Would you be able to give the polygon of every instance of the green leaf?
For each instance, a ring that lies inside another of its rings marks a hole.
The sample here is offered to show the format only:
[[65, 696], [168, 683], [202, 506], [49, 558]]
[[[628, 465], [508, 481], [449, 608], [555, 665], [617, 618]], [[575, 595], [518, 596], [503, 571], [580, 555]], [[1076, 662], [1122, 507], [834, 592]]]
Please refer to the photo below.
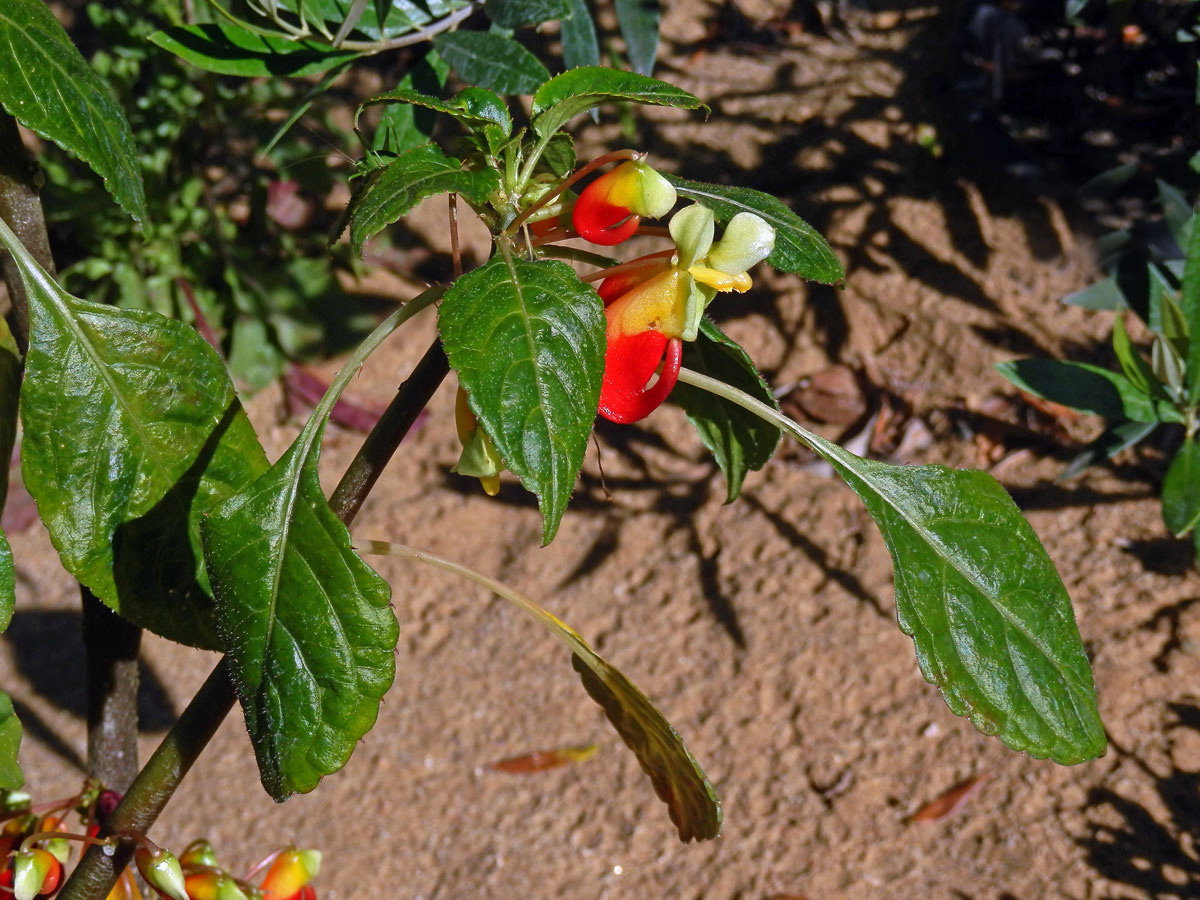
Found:
[[[372, 138], [372, 149], [393, 155], [397, 155], [429, 141], [433, 131], [435, 116], [433, 110], [418, 107], [410, 103], [389, 104], [384, 110]], [[430, 50], [425, 57], [413, 66], [399, 83], [398, 88], [416, 91], [428, 96], [438, 94], [444, 85], [450, 69], [434, 50]]]
[[935, 465], [897, 466], [865, 460], [812, 433], [749, 396], [685, 369], [679, 380], [715, 392], [774, 422], [830, 462], [862, 500], [878, 525], [894, 561], [898, 624], [913, 638], [922, 675], [940, 689], [950, 709], [1014, 749], [1069, 765], [1093, 759], [1105, 752], [1106, 736], [1099, 717], [1090, 669], [1067, 592], [1039, 540], [1001, 485], [985, 473]]
[[[365, 39], [370, 42], [390, 40], [409, 33], [467, 5], [463, 0], [432, 0], [416, 3], [405, 0], [376, 0], [376, 14], [359, 18], [353, 24], [348, 36], [347, 44]], [[295, 14], [331, 41], [343, 28], [347, 19], [351, 17], [359, 0], [261, 0], [265, 4]], [[380, 26], [380, 4], [384, 7], [383, 22]], [[464, 17], [458, 14], [456, 22]]]
[[457, 192], [473, 204], [482, 205], [499, 186], [499, 176], [494, 170], [464, 171], [459, 160], [445, 156], [436, 145], [427, 144], [408, 151], [372, 174], [365, 188], [354, 198], [350, 214], [350, 235], [353, 252], [360, 255], [366, 241], [409, 212], [420, 200], [443, 193]]
[[0, 529], [0, 632], [5, 631], [10, 623], [15, 605], [15, 571], [12, 554], [4, 532]]
[[328, 505], [317, 476], [321, 439], [333, 405], [370, 352], [397, 326], [438, 297], [436, 289], [401, 308], [372, 333], [340, 373], [289, 450], [265, 474], [207, 516], [202, 525], [204, 555], [217, 603], [217, 619], [265, 790], [279, 802], [295, 792], [307, 792], [346, 763], [359, 739], [374, 726], [380, 699], [393, 681], [398, 627], [389, 605], [389, 586], [352, 551], [348, 529]]
[[670, 175], [666, 175], [681, 197], [693, 200], [711, 208], [719, 225], [724, 225], [739, 212], [748, 211], [760, 216], [776, 229], [776, 246], [766, 262], [781, 271], [797, 274], [806, 279], [825, 284], [836, 284], [845, 278], [844, 268], [824, 238], [814, 229], [798, 217], [783, 203], [770, 195], [751, 189], [692, 182]]
[[549, 78], [549, 72], [535, 56], [513, 39], [492, 32], [455, 31], [438, 35], [434, 40], [434, 47], [456, 73], [468, 83], [504, 94], [530, 94], [543, 82]]
[[484, 0], [484, 12], [496, 25], [506, 28], [515, 28], [539, 24], [548, 21], [564, 19], [570, 14], [565, 0]]
[[[688, 385], [677, 384], [670, 398], [682, 407], [705, 445], [713, 454], [727, 480], [727, 503], [736, 500], [747, 472], [760, 469], [773, 456], [782, 435], [777, 427], [729, 401]], [[732, 385], [778, 410], [776, 398], [745, 350], [719, 330], [711, 320], [704, 318], [701, 323], [698, 340], [685, 344], [683, 361], [689, 368]]]
[[201, 69], [218, 74], [245, 77], [263, 77], [280, 76], [299, 77], [319, 73], [361, 57], [362, 51], [331, 48], [327, 45], [258, 34], [232, 24], [217, 24], [174, 27], [156, 32], [148, 36], [151, 42]]
[[586, 0], [565, 0], [571, 14], [562, 20], [561, 29], [564, 63], [567, 68], [574, 68], [584, 66], [598, 66], [600, 62], [600, 50], [594, 23]]
[[1124, 374], [1139, 391], [1148, 395], [1153, 391], [1156, 380], [1151, 367], [1133, 347], [1120, 315], [1114, 318], [1112, 341], [1113, 349]]
[[1085, 288], [1070, 294], [1062, 298], [1061, 302], [1068, 305], [1078, 306], [1090, 310], [1116, 311], [1129, 308], [1120, 287], [1115, 279], [1110, 277], [1101, 280]]
[[570, 70], [549, 80], [538, 89], [533, 98], [532, 113], [534, 129], [542, 138], [551, 135], [576, 116], [602, 104], [617, 101], [628, 101], [643, 104], [689, 109], [708, 108], [699, 98], [666, 82], [634, 73], [601, 67], [590, 66]]
[[1189, 402], [1193, 404], [1200, 402], [1200, 226], [1194, 218], [1192, 222], [1189, 240], [1186, 250], [1186, 261], [1182, 281], [1180, 299], [1180, 307], [1188, 329], [1189, 339], [1186, 371], [1188, 379]]
[[4, 318], [0, 316], [0, 512], [3, 511], [7, 493], [9, 464], [16, 436], [19, 394], [22, 368], [19, 350]]
[[452, 561], [396, 543], [370, 541], [359, 543], [363, 552], [396, 556], [425, 563], [470, 579], [515, 604], [563, 641], [572, 653], [572, 663], [590, 696], [598, 702], [621, 737], [634, 753], [658, 795], [665, 803], [683, 841], [713, 839], [719, 834], [722, 818], [720, 802], [712, 786], [677, 732], [638, 688], [614, 666], [595, 652], [577, 632], [537, 604], [498, 581]]
[[1193, 207], [1178, 189], [1161, 179], [1156, 180], [1165, 221], [1172, 236], [1181, 248], [1186, 248], [1190, 242], [1190, 224], [1193, 218]]
[[481, 267], [459, 278], [446, 294], [439, 310], [439, 328], [447, 357], [469, 395], [471, 408], [507, 465], [538, 498], [544, 519], [543, 543], [548, 545], [556, 532], [581, 467], [596, 414], [605, 356], [605, 321], [600, 297], [568, 266], [558, 261], [531, 261], [497, 256]]
[[659, 0], [615, 0], [614, 4], [620, 30], [626, 44], [626, 53], [634, 70], [642, 75], [649, 75], [653, 69], [657, 53], [661, 12]]
[[563, 133], [557, 133], [547, 142], [542, 154], [541, 161], [551, 172], [560, 177], [566, 177], [574, 170], [576, 163], [576, 156], [574, 142], [570, 135]]
[[43, 0], [6, 0], [0, 7], [0, 78], [0, 103], [15, 119], [84, 161], [103, 179], [106, 187], [125, 211], [144, 224], [148, 215], [138, 155], [127, 119], [111, 90], [85, 61]]
[[1075, 476], [1101, 460], [1110, 458], [1142, 441], [1157, 429], [1159, 423], [1147, 423], [1123, 421], [1107, 429], [1097, 438], [1086, 446], [1059, 475], [1056, 480], [1064, 480]]
[[0, 242], [14, 255], [30, 300], [31, 336], [21, 397], [23, 475], [65, 568], [118, 613], [156, 633], [190, 645], [220, 649], [198, 545], [198, 519], [207, 508], [247, 483], [266, 468], [266, 461], [219, 356], [190, 326], [158, 314], [91, 303], [66, 294], [35, 262], [4, 223], [0, 221]]
[[15, 790], [23, 787], [25, 780], [18, 763], [18, 752], [22, 734], [21, 724], [15, 714], [11, 700], [6, 693], [0, 692], [0, 790]]
[[1177, 452], [1165, 476], [1162, 487], [1162, 515], [1167, 528], [1177, 537], [1182, 537], [1194, 528], [1200, 519], [1200, 443], [1193, 437], [1185, 440]]
[[469, 131], [472, 123], [489, 123], [499, 126], [506, 137], [511, 134], [512, 120], [506, 105], [498, 95], [487, 89], [469, 86], [453, 98], [446, 100], [401, 86], [396, 89], [379, 94], [360, 105], [355, 121], [364, 109], [382, 103], [396, 103], [417, 106], [450, 115], [467, 125]]
[[1164, 402], [1157, 403], [1122, 374], [1089, 364], [1069, 361], [1027, 359], [996, 364], [997, 371], [1016, 386], [1034, 395], [1081, 411], [1093, 413], [1112, 419], [1128, 419], [1139, 422], [1182, 421], [1180, 414]]

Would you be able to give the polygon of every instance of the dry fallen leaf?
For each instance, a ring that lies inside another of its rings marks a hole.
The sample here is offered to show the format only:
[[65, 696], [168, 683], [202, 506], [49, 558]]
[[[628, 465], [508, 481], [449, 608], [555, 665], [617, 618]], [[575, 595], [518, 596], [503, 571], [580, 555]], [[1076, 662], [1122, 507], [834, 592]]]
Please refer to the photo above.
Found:
[[584, 761], [594, 755], [598, 748], [595, 744], [585, 746], [536, 751], [525, 755], [513, 757], [489, 764], [489, 769], [514, 774], [525, 774], [541, 772], [564, 766], [572, 763]]
[[923, 806], [907, 818], [907, 822], [936, 821], [946, 818], [960, 809], [965, 803], [983, 784], [990, 776], [985, 773], [959, 783]]

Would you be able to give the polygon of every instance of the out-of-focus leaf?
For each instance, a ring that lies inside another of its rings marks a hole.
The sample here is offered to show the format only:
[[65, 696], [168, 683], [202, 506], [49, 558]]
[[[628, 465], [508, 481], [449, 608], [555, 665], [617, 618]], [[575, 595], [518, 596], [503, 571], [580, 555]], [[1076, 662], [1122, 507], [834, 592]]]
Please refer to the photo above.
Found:
[[1116, 281], [1110, 277], [1101, 280], [1087, 287], [1063, 297], [1061, 302], [1091, 310], [1116, 311], [1124, 309], [1128, 307], [1121, 290]]
[[1188, 393], [1190, 403], [1195, 404], [1200, 401], [1200, 224], [1193, 220], [1186, 250], [1185, 267], [1181, 281], [1180, 306], [1183, 317], [1186, 323], [1189, 337], [1187, 361]]
[[511, 774], [528, 774], [544, 772], [589, 759], [598, 751], [597, 744], [577, 747], [568, 747], [535, 751], [531, 753], [508, 758], [489, 764], [488, 769]]
[[767, 418], [828, 461], [857, 493], [878, 525], [893, 558], [899, 626], [913, 638], [920, 670], [928, 681], [938, 686], [951, 710], [1015, 749], [1068, 765], [1095, 758], [1105, 752], [1106, 736], [1099, 717], [1091, 673], [1067, 592], [1038, 538], [1002, 486], [986, 473], [934, 465], [898, 466], [862, 459], [806, 430], [755, 398], [684, 368], [679, 381], [717, 393]]
[[23, 476], [66, 569], [119, 614], [161, 635], [191, 645], [219, 649], [198, 541], [198, 524], [203, 512], [246, 484], [266, 468], [266, 458], [242, 409], [221, 358], [190, 325], [157, 314], [91, 303], [66, 294], [34, 261], [1, 220], [0, 239], [17, 261], [30, 302], [31, 336], [21, 397]]
[[586, 0], [565, 0], [570, 12], [568, 17], [562, 20], [561, 29], [564, 63], [568, 69], [585, 66], [598, 66], [600, 62], [600, 50], [594, 23]]
[[797, 274], [806, 279], [825, 284], [833, 284], [844, 280], [845, 270], [825, 239], [779, 200], [765, 193], [750, 189], [693, 182], [667, 175], [681, 197], [702, 203], [714, 212], [717, 224], [724, 225], [739, 212], [748, 211], [761, 217], [776, 229], [775, 247], [766, 262], [781, 271]]
[[321, 438], [334, 403], [370, 353], [402, 322], [434, 301], [440, 292], [431, 291], [397, 311], [368, 337], [345, 366], [291, 447], [268, 471], [205, 518], [202, 528], [204, 555], [217, 603], [217, 619], [265, 789], [278, 801], [315, 788], [322, 777], [340, 769], [376, 720], [379, 702], [394, 678], [398, 625], [389, 607], [389, 585], [352, 551], [348, 529], [328, 505], [317, 476]]
[[219, 74], [246, 77], [298, 77], [319, 73], [361, 57], [362, 51], [335, 49], [327, 45], [258, 34], [231, 24], [217, 24], [175, 27], [156, 32], [148, 37], [151, 42], [201, 69]]
[[397, 556], [425, 563], [470, 579], [518, 606], [563, 641], [572, 653], [572, 665], [580, 675], [586, 690], [604, 709], [611, 723], [635, 755], [658, 795], [664, 802], [682, 841], [713, 839], [719, 834], [722, 818], [720, 802], [712, 786], [677, 732], [649, 700], [623, 673], [593, 650], [576, 631], [537, 604], [498, 581], [452, 561], [396, 543], [363, 540], [357, 544], [363, 552]]
[[543, 137], [552, 134], [577, 115], [607, 102], [626, 101], [647, 105], [665, 106], [687, 109], [708, 108], [697, 97], [666, 82], [634, 73], [600, 67], [573, 68], [549, 80], [538, 89], [533, 98], [532, 113], [534, 129]]
[[1098, 462], [1112, 457], [1145, 439], [1158, 428], [1158, 423], [1148, 423], [1124, 421], [1107, 429], [1097, 438], [1085, 447], [1060, 474], [1057, 480], [1064, 480], [1075, 476]]
[[484, 204], [489, 194], [499, 187], [499, 176], [492, 170], [466, 171], [459, 160], [444, 155], [435, 144], [426, 144], [408, 151], [372, 174], [365, 188], [355, 196], [350, 211], [350, 235], [353, 252], [360, 255], [366, 241], [409, 212], [420, 200], [443, 193], [457, 192], [474, 204]]
[[1162, 514], [1167, 528], [1177, 537], [1182, 537], [1194, 528], [1200, 519], [1200, 443], [1194, 437], [1186, 439], [1177, 452], [1165, 476], [1162, 487]]
[[[747, 472], [761, 468], [773, 455], [781, 437], [778, 427], [724, 399], [687, 385], [677, 385], [670, 395], [672, 400], [683, 408], [704, 444], [713, 454], [727, 480], [727, 503], [736, 500]], [[776, 398], [745, 350], [727, 336], [706, 317], [701, 323], [698, 340], [685, 344], [684, 363], [690, 368], [731, 385], [778, 409]]]
[[517, 41], [497, 33], [472, 31], [456, 31], [438, 35], [434, 40], [434, 47], [455, 72], [467, 82], [503, 94], [530, 94], [549, 77], [549, 73], [539, 60]]
[[910, 822], [922, 822], [943, 820], [961, 809], [970, 797], [976, 793], [988, 779], [987, 774], [970, 778], [952, 787], [936, 798], [923, 805], [906, 820]]
[[469, 396], [470, 406], [507, 466], [537, 498], [544, 517], [543, 543], [552, 541], [573, 490], [596, 415], [605, 357], [605, 322], [600, 297], [568, 266], [558, 261], [535, 261], [497, 256], [483, 266], [459, 278], [447, 292], [439, 310], [439, 329], [447, 356]]
[[1192, 205], [1177, 188], [1158, 178], [1157, 184], [1165, 221], [1175, 242], [1182, 249], [1187, 248], [1190, 242], [1190, 233], [1193, 214]]
[[144, 224], [147, 220], [147, 208], [138, 154], [126, 116], [106, 83], [88, 65], [43, 0], [5, 0], [0, 11], [0, 104], [17, 120], [87, 163], [103, 180], [108, 190], [127, 213]]
[[1120, 315], [1114, 318], [1112, 342], [1115, 354], [1124, 374], [1139, 390], [1148, 395], [1152, 392], [1156, 380], [1150, 365], [1145, 361], [1132, 345]]
[[0, 789], [16, 790], [24, 786], [24, 777], [18, 763], [18, 754], [22, 733], [21, 725], [15, 714], [11, 700], [6, 693], [0, 692]]
[[570, 14], [565, 0], [484, 0], [484, 12], [496, 25], [511, 29], [566, 18]]
[[652, 72], [657, 54], [661, 13], [660, 0], [613, 0], [620, 30], [626, 44], [626, 52], [633, 69], [640, 74], [648, 75]]
[[1156, 402], [1122, 374], [1085, 363], [1051, 360], [1028, 359], [996, 364], [997, 371], [1018, 387], [1035, 395], [1081, 411], [1094, 413], [1112, 419], [1126, 419], [1146, 423], [1181, 420], [1180, 414], [1165, 402]]

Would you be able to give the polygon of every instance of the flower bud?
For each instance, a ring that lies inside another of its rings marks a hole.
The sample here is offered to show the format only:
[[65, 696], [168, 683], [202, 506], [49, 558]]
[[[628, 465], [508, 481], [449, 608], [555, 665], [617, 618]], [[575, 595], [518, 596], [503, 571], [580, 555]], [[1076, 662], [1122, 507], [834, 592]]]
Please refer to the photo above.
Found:
[[161, 848], [151, 851], [147, 846], [139, 846], [134, 857], [136, 865], [147, 883], [160, 892], [176, 900], [189, 900], [186, 890], [185, 881], [179, 861], [170, 851]]
[[287, 900], [301, 891], [318, 874], [321, 861], [321, 853], [315, 850], [299, 850], [292, 848], [282, 852], [275, 860], [260, 887], [266, 900]]
[[25, 851], [19, 851], [14, 858], [13, 889], [16, 900], [31, 900], [39, 894], [50, 894], [56, 890], [61, 879], [62, 867], [58, 860], [48, 852], [39, 848]]
[[581, 193], [572, 210], [572, 222], [577, 232], [588, 241], [605, 246], [611, 246], [621, 243], [636, 232], [642, 216], [658, 218], [667, 214], [676, 203], [677, 195], [674, 187], [660, 174], [644, 162], [627, 161], [591, 182]]
[[234, 879], [226, 873], [208, 870], [187, 875], [185, 881], [186, 890], [190, 900], [247, 900], [247, 896]]
[[197, 839], [188, 845], [180, 857], [181, 865], [185, 867], [197, 867], [204, 866], [213, 868], [220, 866], [213, 846], [206, 839]]

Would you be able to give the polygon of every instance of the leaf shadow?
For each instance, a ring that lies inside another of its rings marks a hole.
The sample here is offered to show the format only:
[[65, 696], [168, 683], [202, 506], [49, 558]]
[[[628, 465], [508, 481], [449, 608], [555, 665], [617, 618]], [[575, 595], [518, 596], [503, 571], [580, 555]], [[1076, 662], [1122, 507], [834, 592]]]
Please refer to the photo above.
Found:
[[[57, 707], [78, 718], [87, 719], [85, 652], [82, 636], [82, 615], [75, 611], [35, 609], [22, 611], [14, 617], [4, 637], [9, 645], [17, 670], [31, 685], [35, 691]], [[139, 658], [138, 718], [140, 732], [163, 732], [175, 723], [177, 713], [163, 682], [144, 658]], [[40, 737], [53, 750], [55, 745], [46, 734]]]

